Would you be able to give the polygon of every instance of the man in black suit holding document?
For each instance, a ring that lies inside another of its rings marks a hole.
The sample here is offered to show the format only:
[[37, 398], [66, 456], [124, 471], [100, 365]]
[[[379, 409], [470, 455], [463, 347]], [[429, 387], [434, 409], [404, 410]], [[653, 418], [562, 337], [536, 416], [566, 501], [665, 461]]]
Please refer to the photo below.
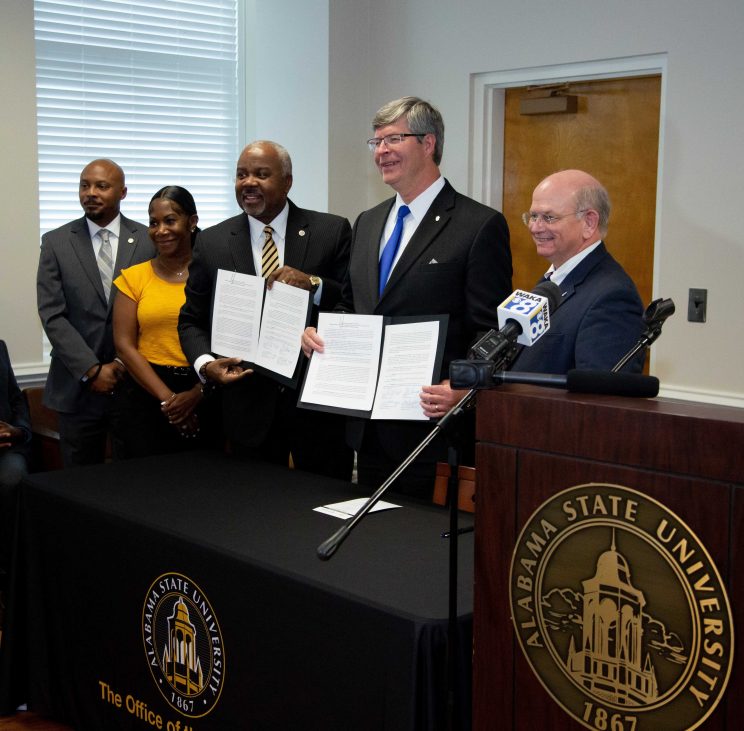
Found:
[[224, 428], [233, 453], [287, 465], [290, 452], [296, 467], [347, 480], [351, 478], [353, 452], [344, 444], [343, 419], [335, 415], [296, 409], [297, 392], [268, 377], [244, 368], [239, 358], [216, 358], [211, 351], [212, 305], [218, 270], [265, 276], [269, 288], [275, 280], [309, 291], [314, 304], [323, 309], [332, 309], [339, 300], [342, 281], [347, 269], [351, 229], [348, 221], [342, 217], [298, 208], [287, 197], [292, 184], [291, 158], [282, 146], [270, 141], [256, 141], [243, 150], [237, 164], [235, 183], [236, 199], [243, 213], [200, 232], [196, 241], [186, 289], [186, 300], [179, 318], [179, 334], [184, 353], [204, 381], [219, 384]]
[[[512, 269], [508, 227], [502, 214], [459, 193], [442, 177], [439, 168], [443, 150], [444, 126], [440, 113], [427, 102], [411, 96], [385, 104], [377, 113], [372, 123], [374, 137], [367, 142], [383, 180], [396, 192], [396, 196], [361, 214], [354, 225], [349, 269], [336, 311], [392, 316], [430, 316], [446, 314], [449, 320], [441, 373], [433, 385], [422, 385], [421, 408], [426, 417], [439, 418], [463, 395], [449, 388], [448, 373], [450, 360], [466, 357], [468, 348], [479, 332], [498, 327], [497, 306], [511, 291]], [[357, 450], [359, 483], [373, 487], [381, 484], [432, 429], [430, 422], [350, 419], [347, 428], [348, 442]], [[438, 437], [392, 486], [399, 491], [429, 499], [433, 488], [436, 462], [446, 458], [446, 442]], [[313, 327], [303, 333], [303, 349], [306, 354], [323, 349], [323, 342]]]

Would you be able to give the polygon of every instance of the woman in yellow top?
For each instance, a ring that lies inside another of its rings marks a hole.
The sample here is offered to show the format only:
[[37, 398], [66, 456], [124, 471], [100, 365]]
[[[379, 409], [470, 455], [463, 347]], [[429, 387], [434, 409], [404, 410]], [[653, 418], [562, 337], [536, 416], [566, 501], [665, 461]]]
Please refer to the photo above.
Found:
[[186, 359], [180, 346], [177, 328], [179, 312], [185, 300], [184, 289], [197, 228], [198, 217], [194, 200], [189, 191], [179, 186], [168, 186], [158, 191], [149, 202], [149, 233], [158, 253], [152, 260], [124, 269], [114, 282], [119, 291], [115, 301], [113, 317], [114, 339], [118, 356], [127, 368], [127, 377], [116, 387], [113, 424], [114, 453], [119, 459], [172, 452], [216, 442], [214, 424], [204, 425], [203, 390], [198, 377]]

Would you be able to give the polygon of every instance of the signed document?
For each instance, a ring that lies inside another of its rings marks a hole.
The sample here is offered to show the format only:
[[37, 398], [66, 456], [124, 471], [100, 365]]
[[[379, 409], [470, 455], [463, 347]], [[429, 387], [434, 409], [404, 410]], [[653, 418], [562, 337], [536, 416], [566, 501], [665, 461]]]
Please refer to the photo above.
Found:
[[378, 372], [378, 365], [383, 324], [382, 317], [370, 315], [354, 315], [342, 313], [319, 313], [318, 333], [325, 341], [324, 353], [314, 353], [309, 364], [301, 400], [325, 406], [363, 411], [370, 411], [374, 401]]
[[259, 338], [265, 281], [260, 277], [220, 269], [217, 273], [212, 318], [211, 351], [226, 357], [240, 357], [243, 361], [253, 362], [256, 356]]
[[305, 290], [275, 281], [271, 289], [267, 289], [265, 299], [255, 364], [289, 378], [293, 376], [301, 351], [301, 337], [307, 322], [308, 311], [310, 306], [310, 293]]
[[385, 328], [385, 344], [383, 350], [377, 389], [377, 393], [371, 415], [371, 419], [389, 419], [428, 420], [421, 408], [419, 396], [421, 387], [431, 382], [436, 357], [440, 323], [428, 321], [416, 323], [389, 325]]
[[214, 353], [227, 357], [239, 357], [257, 370], [294, 388], [301, 354], [301, 335], [309, 320], [312, 303], [308, 291], [275, 281], [270, 290], [266, 288], [264, 277], [221, 270], [217, 272], [212, 318], [211, 348]]
[[307, 408], [312, 408], [376, 419], [427, 420], [419, 404], [419, 393], [422, 386], [432, 383], [441, 365], [444, 337], [446, 333], [446, 315], [427, 318], [385, 318], [381, 316], [340, 313], [320, 313], [317, 329], [325, 344], [324, 353], [314, 352], [310, 360], [298, 405]]

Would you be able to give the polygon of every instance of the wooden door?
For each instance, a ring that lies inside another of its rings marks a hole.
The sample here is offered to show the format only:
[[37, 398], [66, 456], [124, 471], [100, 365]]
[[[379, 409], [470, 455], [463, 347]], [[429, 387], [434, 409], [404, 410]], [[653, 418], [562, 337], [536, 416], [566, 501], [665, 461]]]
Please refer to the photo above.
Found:
[[534, 242], [521, 221], [521, 214], [529, 209], [533, 189], [547, 175], [562, 169], [577, 168], [593, 174], [609, 191], [612, 207], [606, 244], [611, 252], [634, 280], [645, 306], [651, 301], [652, 291], [661, 76], [650, 76], [570, 83], [567, 93], [578, 96], [577, 113], [520, 115], [520, 100], [531, 93], [526, 87], [506, 90], [504, 145], [504, 213], [510, 225], [514, 268], [514, 287], [532, 289], [549, 264], [536, 254]]

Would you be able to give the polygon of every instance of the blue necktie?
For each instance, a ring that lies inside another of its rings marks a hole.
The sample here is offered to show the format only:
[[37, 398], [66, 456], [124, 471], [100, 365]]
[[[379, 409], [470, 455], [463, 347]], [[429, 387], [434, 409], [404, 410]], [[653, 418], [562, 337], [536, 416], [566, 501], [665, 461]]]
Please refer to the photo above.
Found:
[[403, 220], [411, 211], [405, 204], [398, 209], [395, 226], [392, 233], [383, 250], [380, 262], [379, 295], [381, 296], [387, 282], [401, 241], [403, 226]]

